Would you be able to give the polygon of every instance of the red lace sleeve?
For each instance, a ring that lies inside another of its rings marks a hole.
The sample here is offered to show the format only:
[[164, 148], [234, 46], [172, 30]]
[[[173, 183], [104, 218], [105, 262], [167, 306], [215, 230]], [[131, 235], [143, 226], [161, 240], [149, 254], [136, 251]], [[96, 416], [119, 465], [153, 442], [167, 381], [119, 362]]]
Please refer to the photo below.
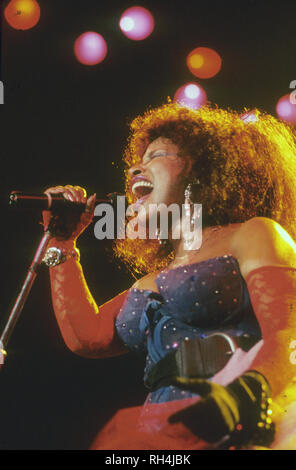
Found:
[[289, 384], [296, 373], [296, 367], [291, 360], [291, 342], [296, 339], [296, 269], [291, 267], [266, 266], [254, 270], [247, 275], [246, 281], [252, 305], [261, 329], [262, 335], [264, 342], [263, 346], [255, 358], [251, 368], [260, 372], [265, 376], [271, 385], [274, 397], [283, 391], [285, 387]]
[[123, 292], [113, 299], [98, 308], [87, 286], [80, 263], [71, 258], [66, 262], [51, 268], [50, 269], [52, 300], [55, 313], [61, 333], [66, 344], [72, 351], [80, 355], [87, 357], [101, 358], [114, 356], [122, 354], [128, 351], [124, 346], [116, 332], [115, 325], [115, 319], [125, 298], [128, 291]]

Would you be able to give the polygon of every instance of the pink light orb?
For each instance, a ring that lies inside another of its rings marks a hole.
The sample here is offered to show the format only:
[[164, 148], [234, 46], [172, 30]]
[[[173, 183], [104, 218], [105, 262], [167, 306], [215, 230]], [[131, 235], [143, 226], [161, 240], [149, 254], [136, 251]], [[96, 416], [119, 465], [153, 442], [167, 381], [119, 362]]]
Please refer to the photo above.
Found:
[[125, 10], [120, 19], [119, 24], [120, 28], [124, 35], [130, 39], [138, 41], [147, 38], [152, 32], [154, 28], [154, 19], [151, 13], [146, 9], [137, 5], [136, 7], [132, 7]]
[[174, 96], [174, 101], [186, 107], [193, 109], [198, 109], [206, 103], [207, 99], [206, 93], [202, 87], [196, 83], [191, 82], [179, 87]]
[[77, 38], [74, 44], [74, 52], [76, 57], [78, 61], [85, 65], [95, 65], [103, 61], [107, 54], [107, 45], [103, 37], [99, 33], [89, 31], [82, 34]]
[[279, 118], [284, 121], [290, 124], [295, 125], [296, 125], [296, 104], [292, 102], [294, 101], [292, 96], [290, 95], [292, 94], [289, 94], [285, 95], [279, 99], [276, 105], [276, 112]]

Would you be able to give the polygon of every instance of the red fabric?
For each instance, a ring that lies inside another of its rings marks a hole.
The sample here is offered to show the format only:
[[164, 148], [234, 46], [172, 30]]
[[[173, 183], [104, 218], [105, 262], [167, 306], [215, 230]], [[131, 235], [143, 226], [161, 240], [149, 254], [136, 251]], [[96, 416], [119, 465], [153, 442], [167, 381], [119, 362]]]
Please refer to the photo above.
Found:
[[175, 401], [167, 403], [146, 405], [143, 407], [136, 407], [120, 410], [102, 430], [92, 445], [90, 450], [194, 450], [203, 450], [212, 448], [212, 446], [206, 442], [192, 434], [182, 423], [168, 424], [168, 418], [177, 411], [196, 402], [198, 399], [194, 398]]
[[[86, 357], [101, 358], [115, 356], [128, 352], [128, 349], [124, 347], [116, 332], [114, 324], [115, 319], [126, 296], [128, 291], [123, 292], [110, 301], [102, 305], [98, 308], [87, 286], [80, 263], [71, 258], [66, 262], [51, 268], [50, 272], [52, 296], [52, 300], [55, 314], [64, 340], [69, 349], [76, 353]], [[60, 241], [56, 246], [54, 240], [51, 245], [69, 249], [74, 247], [73, 242], [64, 242], [64, 247]]]
[[273, 397], [277, 397], [289, 384], [295, 375], [296, 372], [295, 367], [290, 360], [291, 351], [290, 347], [291, 341], [296, 339], [296, 269], [288, 267], [265, 266], [254, 270], [246, 277], [246, 281], [252, 305], [260, 326], [264, 343], [252, 364], [251, 368], [260, 372], [266, 377], [270, 384], [273, 392]]

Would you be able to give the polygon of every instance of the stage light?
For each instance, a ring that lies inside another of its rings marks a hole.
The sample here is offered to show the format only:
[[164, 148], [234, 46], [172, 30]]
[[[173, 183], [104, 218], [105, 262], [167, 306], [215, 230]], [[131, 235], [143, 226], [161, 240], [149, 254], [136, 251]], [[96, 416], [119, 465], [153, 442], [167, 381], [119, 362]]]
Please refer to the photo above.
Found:
[[9, 25], [18, 30], [27, 30], [33, 28], [38, 22], [40, 18], [40, 9], [39, 5], [36, 0], [11, 0], [4, 10], [4, 14], [5, 18]]
[[296, 125], [296, 104], [293, 104], [293, 101], [290, 94], [286, 94], [288, 95], [285, 95], [279, 99], [276, 105], [276, 112], [279, 118], [284, 121], [290, 124], [295, 125]]
[[210, 48], [202, 47], [198, 47], [191, 51], [188, 55], [186, 60], [187, 66], [192, 74], [200, 78], [210, 78], [216, 75], [220, 71], [222, 62], [221, 58], [218, 53], [214, 50]]
[[176, 92], [174, 96], [174, 101], [182, 105], [193, 109], [197, 109], [204, 105], [207, 101], [207, 97], [205, 92], [201, 86], [196, 83], [192, 82], [184, 85], [179, 88]]
[[119, 24], [120, 28], [124, 35], [133, 40], [142, 40], [148, 37], [152, 32], [154, 28], [154, 19], [151, 13], [146, 9], [139, 6], [135, 6], [125, 10], [120, 19]]
[[107, 52], [107, 45], [103, 37], [99, 34], [95, 32], [90, 31], [84, 33], [77, 38], [74, 44], [74, 52], [76, 57], [78, 61], [85, 65], [95, 65], [101, 62], [105, 59]]

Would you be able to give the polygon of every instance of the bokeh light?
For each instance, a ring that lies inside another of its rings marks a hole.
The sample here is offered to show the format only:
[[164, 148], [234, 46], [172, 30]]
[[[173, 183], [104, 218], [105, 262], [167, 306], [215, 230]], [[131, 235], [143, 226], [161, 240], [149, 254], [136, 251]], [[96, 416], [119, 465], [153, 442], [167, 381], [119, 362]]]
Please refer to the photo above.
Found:
[[206, 103], [207, 99], [206, 93], [202, 87], [198, 83], [191, 82], [179, 87], [174, 96], [174, 101], [184, 106], [194, 109], [198, 109]]
[[33, 28], [38, 22], [40, 18], [40, 9], [39, 5], [36, 0], [11, 0], [4, 10], [4, 16], [9, 25], [18, 30], [27, 30]]
[[295, 125], [296, 125], [296, 104], [293, 104], [293, 101], [290, 94], [286, 94], [288, 95], [285, 95], [279, 99], [276, 105], [276, 112], [279, 118], [284, 121], [290, 124]]
[[210, 48], [202, 47], [198, 47], [191, 51], [188, 55], [186, 61], [187, 66], [192, 74], [199, 78], [205, 79], [214, 77], [221, 69], [222, 62], [221, 58], [218, 53], [214, 50]]
[[107, 54], [107, 45], [103, 37], [99, 34], [95, 32], [90, 31], [84, 33], [77, 38], [74, 44], [74, 52], [76, 57], [78, 61], [85, 65], [96, 65], [104, 60]]
[[130, 39], [135, 40], [142, 40], [147, 38], [152, 32], [154, 28], [154, 19], [151, 13], [146, 9], [139, 6], [135, 6], [125, 10], [120, 19], [119, 24], [120, 28], [124, 35]]

